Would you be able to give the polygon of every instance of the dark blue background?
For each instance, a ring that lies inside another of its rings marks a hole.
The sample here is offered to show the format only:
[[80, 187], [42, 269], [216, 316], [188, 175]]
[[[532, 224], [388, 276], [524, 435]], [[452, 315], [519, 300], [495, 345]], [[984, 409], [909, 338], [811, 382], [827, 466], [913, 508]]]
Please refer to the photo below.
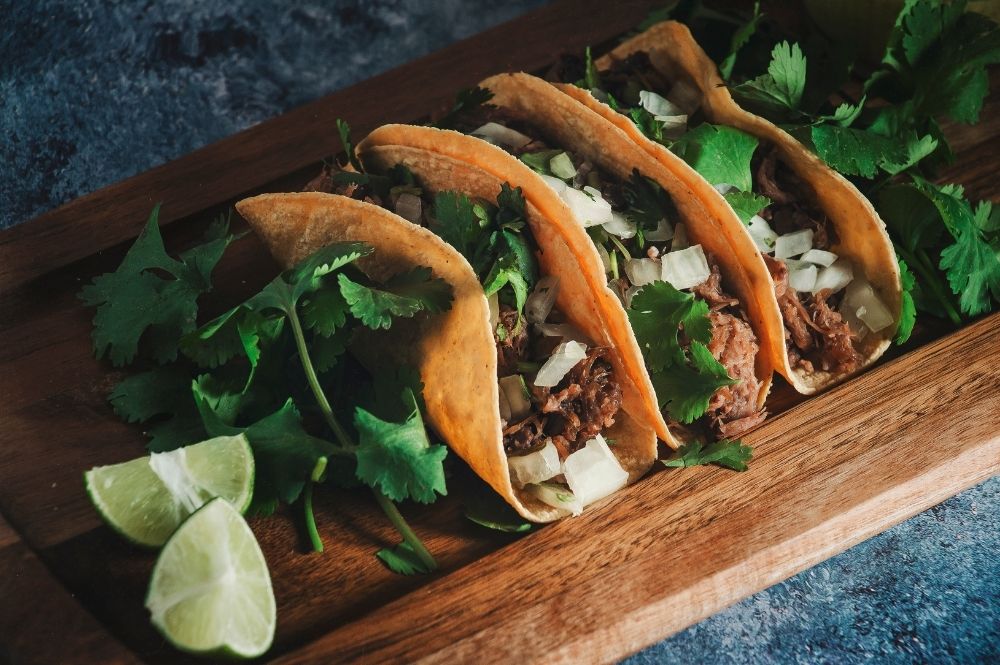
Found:
[[[17, 0], [11, 5], [0, 2], [0, 228], [16, 224], [87, 192], [142, 171], [332, 91], [443, 46], [542, 4], [537, 0], [508, 2], [441, 0], [432, 3], [409, 0], [292, 3], [242, 0], [130, 2]], [[1000, 661], [1000, 481], [992, 479], [847, 552], [743, 602], [634, 657], [631, 662], [840, 662], [844, 661], [945, 662]]]

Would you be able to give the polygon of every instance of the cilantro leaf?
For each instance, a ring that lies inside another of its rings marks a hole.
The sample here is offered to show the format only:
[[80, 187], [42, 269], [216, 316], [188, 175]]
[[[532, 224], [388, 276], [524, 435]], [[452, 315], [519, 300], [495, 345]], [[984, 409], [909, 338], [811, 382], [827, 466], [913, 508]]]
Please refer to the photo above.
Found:
[[158, 226], [158, 204], [152, 211], [143, 230], [116, 271], [99, 276], [81, 290], [79, 297], [86, 305], [98, 308], [94, 319], [93, 342], [97, 358], [107, 355], [114, 366], [122, 366], [132, 362], [138, 354], [140, 339], [145, 339], [154, 360], [162, 363], [176, 358], [180, 338], [195, 328], [198, 297], [211, 289], [211, 272], [234, 237], [225, 233], [226, 226], [213, 225], [201, 245], [181, 255], [181, 260], [172, 259], [166, 252]]
[[895, 139], [835, 124], [822, 124], [811, 127], [811, 140], [819, 157], [835, 170], [847, 175], [858, 175], [868, 178], [875, 178], [878, 166], [905, 164], [908, 159], [907, 145]]
[[345, 152], [348, 162], [356, 171], [361, 172], [362, 170], [360, 163], [355, 153], [354, 147], [351, 140], [350, 132], [351, 132], [349, 124], [342, 119], [337, 118], [335, 122], [337, 128], [343, 151]]
[[334, 330], [330, 335], [316, 334], [311, 338], [309, 348], [312, 361], [315, 368], [318, 372], [326, 372], [333, 368], [342, 354], [346, 351], [351, 332], [350, 328], [345, 327]]
[[901, 278], [902, 294], [901, 311], [894, 340], [896, 344], [904, 344], [909, 338], [916, 320], [916, 309], [912, 293], [916, 285], [916, 281], [905, 262], [901, 259], [897, 259], [899, 266]]
[[637, 128], [641, 131], [643, 135], [655, 142], [663, 145], [669, 147], [671, 143], [664, 134], [664, 123], [656, 119], [655, 116], [642, 106], [634, 106], [628, 110], [628, 114]]
[[732, 75], [738, 53], [749, 41], [751, 37], [755, 34], [758, 25], [763, 15], [760, 12], [760, 1], [754, 3], [753, 13], [749, 20], [738, 28], [732, 36], [730, 46], [729, 52], [718, 66], [723, 79], [728, 81]]
[[557, 149], [552, 149], [533, 152], [523, 153], [518, 159], [537, 172], [544, 175], [552, 176], [550, 165], [551, 159], [564, 151]]
[[[972, 213], [966, 209], [953, 223], [958, 227], [955, 238], [955, 243], [944, 248], [941, 252], [940, 266], [945, 272], [953, 293], [960, 296], [959, 301], [962, 311], [968, 315], [973, 316], [992, 310], [990, 294], [994, 300], [1000, 301], [1000, 256], [984, 239], [980, 230], [975, 224]], [[981, 202], [979, 206], [987, 206], [989, 202]]]
[[473, 249], [482, 232], [479, 219], [474, 212], [474, 204], [465, 194], [453, 191], [442, 191], [435, 194], [434, 213], [435, 224], [433, 231], [468, 259], [472, 255]]
[[632, 299], [628, 314], [630, 322], [647, 364], [655, 372], [675, 364], [684, 363], [685, 357], [678, 337], [679, 329], [683, 330], [688, 339], [706, 344], [711, 340], [711, 329], [707, 304], [690, 294], [677, 290], [666, 281], [657, 281], [643, 287]]
[[319, 335], [327, 337], [333, 334], [335, 330], [345, 325], [350, 308], [339, 290], [328, 288], [324, 288], [316, 291], [303, 300], [301, 307], [302, 320], [305, 327], [314, 331]]
[[640, 230], [655, 230], [661, 220], [671, 218], [675, 211], [672, 202], [657, 182], [642, 175], [638, 169], [634, 169], [628, 181], [623, 184], [623, 195], [628, 206], [625, 212], [625, 216], [630, 222], [635, 223]]
[[445, 116], [432, 125], [443, 129], [452, 129], [461, 121], [462, 117], [469, 114], [479, 107], [487, 103], [493, 97], [493, 93], [489, 90], [477, 86], [472, 88], [464, 89], [457, 94], [455, 103]]
[[723, 196], [743, 223], [748, 223], [753, 216], [758, 214], [765, 208], [771, 204], [771, 200], [767, 197], [750, 192], [740, 191], [733, 188]]
[[430, 443], [414, 395], [410, 393], [409, 400], [413, 407], [409, 416], [401, 424], [382, 420], [359, 406], [355, 411], [354, 422], [359, 435], [359, 443], [356, 454], [358, 478], [396, 502], [409, 498], [422, 503], [432, 503], [436, 498], [435, 493], [446, 495], [444, 470], [442, 462], [447, 453], [446, 446]]
[[432, 278], [430, 268], [418, 267], [396, 275], [385, 282], [381, 288], [360, 283], [342, 273], [338, 275], [340, 291], [352, 314], [368, 327], [374, 329], [389, 329], [394, 316], [408, 318], [421, 311], [440, 312], [449, 308], [452, 297], [451, 286], [441, 278]]
[[805, 85], [807, 66], [806, 59], [799, 45], [785, 41], [776, 45], [772, 51], [768, 73], [734, 87], [732, 91], [739, 99], [777, 112], [788, 111], [797, 112], [800, 106]]
[[706, 346], [700, 342], [695, 341], [690, 344], [689, 351], [691, 364], [681, 363], [665, 368], [658, 372], [651, 372], [651, 377], [661, 408], [666, 408], [672, 418], [684, 424], [691, 424], [706, 412], [711, 396], [720, 388], [736, 383], [728, 374], [724, 366], [716, 360]]
[[189, 389], [190, 379], [187, 372], [176, 366], [164, 366], [127, 377], [115, 386], [109, 396], [109, 400], [115, 412], [125, 421], [146, 423], [145, 432], [150, 438], [147, 447], [151, 452], [163, 452], [205, 439], [206, 434]]
[[743, 191], [752, 191], [751, 159], [758, 145], [758, 138], [734, 128], [703, 123], [689, 132], [673, 145], [671, 149], [713, 185], [729, 184]]
[[723, 439], [703, 447], [703, 443], [696, 441], [682, 446], [675, 457], [662, 461], [665, 466], [685, 468], [699, 465], [716, 464], [737, 471], [747, 471], [747, 462], [752, 458], [752, 448], [743, 444], [739, 441], [732, 441]]
[[405, 575], [424, 574], [432, 572], [420, 559], [412, 547], [404, 541], [392, 548], [383, 548], [376, 553], [377, 557], [384, 562], [389, 569], [398, 574]]

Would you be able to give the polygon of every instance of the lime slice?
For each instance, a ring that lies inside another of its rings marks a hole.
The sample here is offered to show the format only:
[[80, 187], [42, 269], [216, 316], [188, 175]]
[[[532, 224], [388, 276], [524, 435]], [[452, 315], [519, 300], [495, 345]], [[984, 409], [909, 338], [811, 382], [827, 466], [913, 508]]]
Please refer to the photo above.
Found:
[[254, 475], [254, 459], [245, 435], [216, 438], [164, 453], [159, 453], [120, 464], [93, 468], [84, 474], [88, 493], [97, 510], [109, 525], [130, 541], [149, 547], [160, 547], [184, 520], [207, 501], [215, 497], [223, 497], [241, 512], [245, 511], [251, 499]]
[[155, 564], [146, 601], [154, 626], [176, 647], [187, 652], [251, 658], [263, 654], [272, 644], [276, 622], [276, 605], [266, 562], [251, 530], [240, 514], [225, 500], [218, 498], [210, 501], [187, 519], [168, 540]]

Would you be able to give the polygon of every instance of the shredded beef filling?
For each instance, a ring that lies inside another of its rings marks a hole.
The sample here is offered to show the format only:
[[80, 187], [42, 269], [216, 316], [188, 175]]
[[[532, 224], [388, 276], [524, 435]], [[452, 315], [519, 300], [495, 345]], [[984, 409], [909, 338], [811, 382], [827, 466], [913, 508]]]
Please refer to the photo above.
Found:
[[[540, 448], [550, 437], [562, 459], [581, 448], [586, 442], [614, 424], [616, 416], [621, 407], [622, 395], [621, 387], [615, 379], [612, 366], [608, 359], [608, 348], [588, 348], [586, 358], [571, 369], [559, 384], [550, 388], [529, 385], [532, 396], [533, 412], [517, 422], [504, 423], [503, 440], [505, 451], [509, 454]], [[517, 363], [532, 357], [541, 359], [551, 355], [553, 338], [542, 337], [529, 343], [526, 323], [517, 334], [512, 334], [517, 318], [516, 310], [503, 306], [500, 316], [500, 324], [508, 334], [496, 340], [499, 365], [498, 376], [506, 376], [517, 372]]]
[[706, 301], [710, 307], [711, 339], [707, 348], [726, 369], [730, 377], [736, 380], [735, 384], [718, 389], [710, 399], [705, 417], [713, 432], [722, 437], [736, 437], [763, 422], [766, 417], [766, 410], [757, 408], [757, 399], [761, 384], [755, 373], [755, 359], [759, 350], [758, 341], [737, 300], [723, 291], [721, 283], [721, 274], [717, 265], [713, 263], [711, 275], [706, 281], [692, 289], [693, 294]]
[[[855, 335], [836, 309], [838, 295], [825, 290], [814, 294], [797, 292], [788, 285], [788, 269], [783, 261], [764, 255], [775, 286], [775, 291], [783, 319], [790, 366], [808, 373], [818, 370], [850, 373], [857, 369], [862, 358], [854, 346]], [[766, 196], [774, 202], [761, 213], [777, 233], [784, 234], [803, 229], [813, 229], [813, 247], [826, 250], [837, 241], [827, 216], [812, 203], [815, 197], [808, 184], [804, 182], [779, 158], [777, 150], [772, 146], [762, 146], [754, 160], [755, 185], [758, 193]]]

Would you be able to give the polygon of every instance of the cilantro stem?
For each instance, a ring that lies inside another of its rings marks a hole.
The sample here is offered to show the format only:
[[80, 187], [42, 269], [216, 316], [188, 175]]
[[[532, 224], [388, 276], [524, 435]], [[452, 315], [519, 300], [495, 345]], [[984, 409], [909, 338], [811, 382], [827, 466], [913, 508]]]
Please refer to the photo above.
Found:
[[313, 510], [313, 489], [314, 483], [311, 481], [306, 483], [303, 495], [303, 502], [304, 508], [306, 529], [314, 552], [323, 552], [324, 547], [318, 531]]
[[335, 435], [342, 448], [348, 452], [352, 452], [357, 448], [334, 415], [332, 409], [320, 384], [306, 345], [303, 329], [294, 306], [286, 312], [292, 327], [294, 337], [302, 366], [311, 389], [319, 405], [325, 421]]
[[939, 279], [928, 256], [924, 250], [919, 249], [915, 252], [911, 252], [898, 244], [895, 250], [917, 274], [930, 291], [932, 296], [936, 299], [945, 311], [953, 324], [957, 326], [961, 324], [961, 318], [947, 293], [942, 290]]
[[402, 536], [405, 542], [409, 545], [428, 571], [433, 571], [437, 569], [437, 563], [420, 539], [410, 527], [399, 511], [396, 505], [380, 491], [376, 489], [374, 493], [378, 503], [392, 524]]

